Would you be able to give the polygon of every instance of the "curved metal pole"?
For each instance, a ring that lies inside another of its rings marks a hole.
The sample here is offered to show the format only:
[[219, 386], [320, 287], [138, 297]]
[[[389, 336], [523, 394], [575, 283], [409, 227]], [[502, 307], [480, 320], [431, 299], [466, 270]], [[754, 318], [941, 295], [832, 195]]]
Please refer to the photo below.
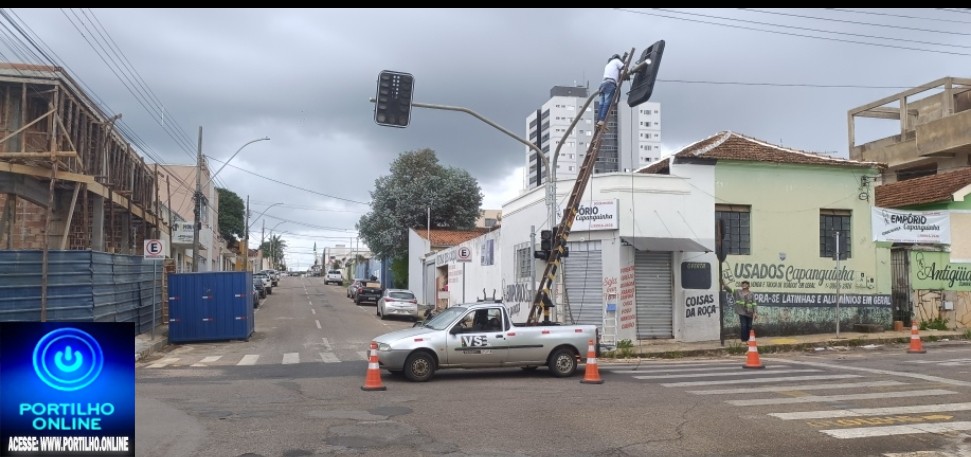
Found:
[[261, 141], [266, 141], [271, 140], [267, 135], [267, 137], [258, 138], [250, 141], [244, 144], [228, 159], [224, 161], [222, 166], [208, 179], [206, 185], [214, 179], [242, 150], [244, 148], [250, 144]]
[[255, 218], [252, 223], [250, 223], [247, 227], [247, 231], [251, 228], [253, 224], [257, 221], [270, 209], [275, 206], [285, 204], [282, 202], [278, 202], [270, 205], [260, 213], [260, 215]]

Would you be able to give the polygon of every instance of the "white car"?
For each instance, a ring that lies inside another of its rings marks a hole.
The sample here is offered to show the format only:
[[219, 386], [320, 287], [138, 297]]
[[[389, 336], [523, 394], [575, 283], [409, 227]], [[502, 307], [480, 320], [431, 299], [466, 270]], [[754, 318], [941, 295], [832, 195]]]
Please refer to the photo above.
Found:
[[343, 278], [342, 274], [340, 270], [328, 270], [326, 274], [324, 284], [335, 284], [343, 287]]
[[386, 289], [377, 304], [376, 315], [383, 320], [390, 316], [402, 316], [410, 318], [416, 321], [420, 319], [421, 312], [416, 297], [412, 291], [403, 289]]

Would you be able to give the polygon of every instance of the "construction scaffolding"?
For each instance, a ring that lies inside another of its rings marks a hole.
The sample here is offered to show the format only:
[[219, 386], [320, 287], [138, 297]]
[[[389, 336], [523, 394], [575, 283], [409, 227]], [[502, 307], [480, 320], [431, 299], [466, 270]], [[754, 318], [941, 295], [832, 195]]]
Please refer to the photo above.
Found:
[[88, 250], [135, 255], [141, 254], [144, 238], [160, 238], [170, 230], [160, 216], [162, 207], [158, 193], [156, 165], [149, 165], [116, 130], [114, 125], [120, 115], [109, 117], [81, 92], [77, 85], [61, 68], [21, 64], [0, 64], [0, 249]]

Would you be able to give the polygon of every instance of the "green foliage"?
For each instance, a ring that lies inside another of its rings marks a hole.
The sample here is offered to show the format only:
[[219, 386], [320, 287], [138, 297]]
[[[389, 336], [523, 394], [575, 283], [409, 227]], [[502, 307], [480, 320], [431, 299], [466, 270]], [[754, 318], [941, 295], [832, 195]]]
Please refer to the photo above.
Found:
[[230, 190], [216, 187], [218, 198], [218, 223], [220, 235], [227, 241], [236, 241], [243, 238], [245, 234], [244, 220], [245, 206], [243, 200], [235, 193]]
[[618, 342], [616, 346], [619, 349], [629, 348], [633, 348], [634, 346], [632, 340], [628, 339], [624, 339], [619, 341]]
[[393, 258], [390, 267], [395, 284], [395, 287], [402, 288], [407, 288], [409, 278], [408, 271], [408, 251], [404, 251], [402, 254]]
[[379, 177], [371, 194], [372, 200], [371, 211], [361, 217], [356, 226], [362, 239], [374, 254], [380, 257], [395, 257], [408, 250], [408, 228], [425, 229], [428, 225], [428, 209], [430, 208], [432, 228], [445, 228], [459, 230], [471, 229], [479, 216], [483, 197], [478, 183], [467, 171], [440, 165], [434, 150], [423, 149], [403, 153], [391, 164], [390, 175]]
[[949, 320], [941, 316], [938, 316], [933, 319], [920, 322], [920, 330], [934, 329], [939, 330], [948, 330], [947, 324]]
[[287, 246], [286, 241], [282, 239], [280, 235], [273, 235], [261, 244], [260, 248], [262, 251], [264, 256], [271, 259], [272, 268], [279, 269], [284, 263], [285, 253]]
[[971, 329], [966, 329], [963, 335], [964, 339], [966, 339], [971, 340]]

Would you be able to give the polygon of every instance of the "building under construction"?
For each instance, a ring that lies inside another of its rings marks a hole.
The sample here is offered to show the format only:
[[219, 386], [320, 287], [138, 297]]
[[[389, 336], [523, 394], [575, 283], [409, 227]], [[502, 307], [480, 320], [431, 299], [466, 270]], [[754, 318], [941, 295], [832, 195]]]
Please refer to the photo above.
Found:
[[134, 322], [138, 332], [160, 320], [160, 283], [162, 267], [142, 258], [143, 239], [167, 239], [169, 232], [158, 192], [156, 164], [148, 165], [116, 130], [117, 116], [107, 116], [61, 68], [21, 64], [0, 64], [0, 320], [41, 320]]

